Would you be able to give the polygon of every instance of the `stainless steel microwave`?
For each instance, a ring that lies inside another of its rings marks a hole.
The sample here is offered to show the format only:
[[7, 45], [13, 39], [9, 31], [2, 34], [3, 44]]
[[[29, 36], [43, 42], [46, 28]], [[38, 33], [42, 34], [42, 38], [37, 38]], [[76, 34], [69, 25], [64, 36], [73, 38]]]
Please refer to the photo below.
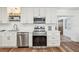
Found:
[[39, 17], [41, 18], [37, 17], [34, 17], [34, 24], [45, 24], [45, 17]]

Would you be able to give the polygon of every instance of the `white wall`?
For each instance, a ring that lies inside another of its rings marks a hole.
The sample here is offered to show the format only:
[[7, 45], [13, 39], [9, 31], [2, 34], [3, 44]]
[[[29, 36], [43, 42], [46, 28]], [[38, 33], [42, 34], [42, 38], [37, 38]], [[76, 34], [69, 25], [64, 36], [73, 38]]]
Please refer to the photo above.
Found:
[[[70, 37], [71, 39], [72, 40], [76, 42], [79, 42], [79, 10], [71, 10], [73, 9], [68, 10], [64, 9], [66, 10], [58, 10], [57, 13], [58, 16], [62, 16], [65, 17], [61, 19], [63, 19], [63, 27], [64, 25], [63, 30], [63, 35]], [[67, 22], [68, 28], [69, 27], [71, 28], [69, 29], [65, 29], [65, 23], [66, 17], [63, 16], [65, 16], [70, 17], [69, 21]], [[70, 25], [68, 25], [69, 24], [70, 22]]]
[[71, 37], [71, 30], [72, 26], [71, 25], [72, 17], [64, 17], [63, 20], [63, 35], [69, 37]]
[[72, 31], [71, 29], [72, 33], [71, 32], [72, 36], [71, 37], [73, 41], [79, 42], [79, 12], [75, 12], [77, 13], [74, 13], [74, 18], [72, 20]]

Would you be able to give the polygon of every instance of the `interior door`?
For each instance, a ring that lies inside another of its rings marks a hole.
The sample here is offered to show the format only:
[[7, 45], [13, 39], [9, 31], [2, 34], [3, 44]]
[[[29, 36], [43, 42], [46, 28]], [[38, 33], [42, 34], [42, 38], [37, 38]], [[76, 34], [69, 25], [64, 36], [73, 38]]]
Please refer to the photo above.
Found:
[[62, 19], [58, 21], [58, 30], [61, 31], [60, 34], [63, 35], [63, 19]]

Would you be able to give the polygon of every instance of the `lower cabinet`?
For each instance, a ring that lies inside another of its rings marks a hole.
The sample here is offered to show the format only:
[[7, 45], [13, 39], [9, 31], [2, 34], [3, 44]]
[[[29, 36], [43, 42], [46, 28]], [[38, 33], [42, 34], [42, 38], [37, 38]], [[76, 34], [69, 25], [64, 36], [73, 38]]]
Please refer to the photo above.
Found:
[[16, 38], [17, 40], [16, 36], [16, 32], [4, 32], [0, 35], [0, 39], [1, 43], [0, 41], [0, 47], [5, 48], [10, 48], [17, 47], [17, 43], [16, 40], [17, 42]]
[[50, 33], [52, 34], [48, 33], [47, 40], [47, 47], [59, 47], [60, 45], [60, 33]]
[[2, 46], [3, 34], [4, 33], [0, 32], [0, 47], [2, 47]]

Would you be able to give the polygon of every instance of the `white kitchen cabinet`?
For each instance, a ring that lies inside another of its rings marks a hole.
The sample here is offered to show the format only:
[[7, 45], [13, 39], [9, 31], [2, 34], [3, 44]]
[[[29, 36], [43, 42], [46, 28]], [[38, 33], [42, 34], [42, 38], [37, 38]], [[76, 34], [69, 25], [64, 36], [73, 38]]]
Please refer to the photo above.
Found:
[[33, 8], [34, 16], [32, 17], [39, 17], [39, 15], [40, 11], [39, 13], [40, 8]]
[[52, 12], [51, 8], [46, 8], [46, 23], [52, 23]]
[[2, 47], [2, 43], [3, 37], [2, 38], [3, 34], [4, 33], [0, 32], [0, 47]]
[[59, 47], [60, 45], [60, 33], [58, 32], [52, 32], [54, 33], [50, 32], [52, 33], [47, 33], [47, 46], [50, 47]]
[[9, 21], [8, 18], [7, 7], [2, 7], [2, 17], [3, 23], [7, 23]]
[[2, 8], [0, 6], [0, 24], [2, 21]]
[[21, 10], [21, 23], [33, 23], [33, 8], [28, 8], [22, 7]]
[[56, 12], [56, 8], [46, 8], [45, 10], [46, 14], [45, 12], [46, 16], [46, 23], [56, 23], [57, 22], [56, 15], [57, 17]]
[[0, 7], [0, 23], [7, 23], [8, 21], [8, 17], [7, 8], [5, 7]]
[[35, 8], [33, 9], [34, 13], [34, 17], [46, 17], [46, 9], [44, 8]]
[[14, 32], [9, 32], [9, 36], [7, 38], [8, 42], [6, 43], [8, 43], [8, 47], [17, 47], [17, 35], [16, 34], [18, 33]]
[[4, 34], [4, 32], [0, 32], [0, 48], [4, 47], [3, 46], [3, 39], [5, 39]]
[[40, 16], [42, 17], [46, 17], [46, 8], [40, 8]]
[[[17, 47], [17, 42], [16, 38], [17, 40], [16, 36], [16, 32], [2, 32], [1, 36], [0, 34], [1, 38], [0, 36], [1, 39], [0, 40], [1, 41], [0, 44], [1, 44], [0, 47], [2, 48], [6, 48]], [[5, 37], [4, 38], [4, 36], [5, 36]]]

